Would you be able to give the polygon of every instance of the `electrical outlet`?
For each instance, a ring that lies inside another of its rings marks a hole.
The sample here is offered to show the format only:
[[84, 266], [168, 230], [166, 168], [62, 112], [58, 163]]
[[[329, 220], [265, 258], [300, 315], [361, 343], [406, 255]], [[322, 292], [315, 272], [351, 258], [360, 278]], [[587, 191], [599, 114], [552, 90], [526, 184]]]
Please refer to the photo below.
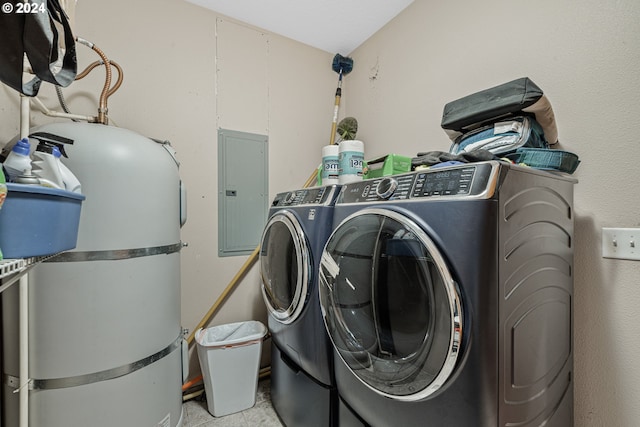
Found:
[[610, 258], [632, 260], [640, 260], [640, 228], [602, 228], [602, 256], [605, 258]]

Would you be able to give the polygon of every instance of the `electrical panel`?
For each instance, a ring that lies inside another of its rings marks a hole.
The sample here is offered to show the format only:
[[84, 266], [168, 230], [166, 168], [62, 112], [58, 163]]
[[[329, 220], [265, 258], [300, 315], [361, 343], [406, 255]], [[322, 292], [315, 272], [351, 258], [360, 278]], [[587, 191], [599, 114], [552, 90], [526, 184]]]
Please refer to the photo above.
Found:
[[249, 255], [259, 244], [262, 232], [267, 219], [268, 207], [268, 167], [267, 136], [230, 130], [219, 129], [218, 134], [218, 228], [219, 256]]

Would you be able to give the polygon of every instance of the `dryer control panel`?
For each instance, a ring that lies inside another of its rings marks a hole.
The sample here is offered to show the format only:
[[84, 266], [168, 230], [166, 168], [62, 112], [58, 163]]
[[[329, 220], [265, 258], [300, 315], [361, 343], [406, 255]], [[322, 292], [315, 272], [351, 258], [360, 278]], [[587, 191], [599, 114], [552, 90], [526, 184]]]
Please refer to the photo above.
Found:
[[273, 207], [296, 206], [307, 205], [328, 205], [333, 203], [337, 195], [338, 187], [334, 185], [332, 186], [306, 188], [277, 194], [271, 205]]
[[425, 197], [438, 196], [461, 195], [466, 195], [470, 193], [471, 187], [476, 171], [476, 166], [472, 166], [458, 169], [435, 170], [430, 172], [417, 172], [415, 184], [411, 197]]
[[337, 203], [358, 203], [413, 199], [463, 197], [487, 198], [492, 196], [492, 190], [500, 165], [496, 162], [483, 162], [477, 163], [437, 168], [398, 175], [372, 179], [347, 184], [343, 186]]

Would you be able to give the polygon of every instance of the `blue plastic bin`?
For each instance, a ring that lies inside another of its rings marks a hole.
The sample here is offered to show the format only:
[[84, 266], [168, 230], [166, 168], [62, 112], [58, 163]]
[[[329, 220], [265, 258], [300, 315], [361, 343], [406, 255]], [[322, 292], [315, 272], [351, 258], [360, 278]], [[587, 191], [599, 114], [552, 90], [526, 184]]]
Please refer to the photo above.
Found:
[[49, 255], [76, 248], [82, 201], [86, 199], [84, 195], [63, 190], [31, 185], [7, 183], [8, 191], [6, 200], [0, 211], [0, 244], [5, 258], [26, 258]]

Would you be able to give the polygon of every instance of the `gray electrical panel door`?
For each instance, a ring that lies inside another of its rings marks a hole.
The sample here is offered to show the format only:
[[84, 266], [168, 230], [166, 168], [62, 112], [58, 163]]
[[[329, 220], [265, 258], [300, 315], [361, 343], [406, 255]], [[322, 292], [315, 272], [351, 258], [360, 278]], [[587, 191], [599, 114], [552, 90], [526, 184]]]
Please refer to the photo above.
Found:
[[267, 136], [223, 129], [218, 130], [218, 178], [219, 186], [218, 191], [219, 219], [219, 256], [249, 255], [259, 244], [262, 232], [267, 219], [268, 205], [268, 173]]

